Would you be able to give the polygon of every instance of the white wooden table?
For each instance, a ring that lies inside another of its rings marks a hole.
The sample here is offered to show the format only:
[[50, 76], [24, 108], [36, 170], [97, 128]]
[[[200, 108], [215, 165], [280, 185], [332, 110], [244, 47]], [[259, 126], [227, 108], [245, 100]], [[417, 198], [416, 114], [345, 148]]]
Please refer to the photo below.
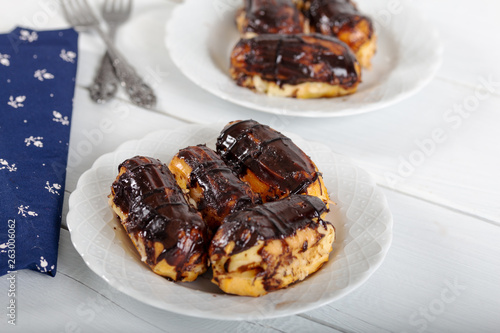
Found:
[[[400, 1], [403, 6], [411, 2], [438, 29], [445, 47], [443, 64], [433, 81], [417, 94], [395, 105], [367, 114], [341, 118], [311, 119], [277, 116], [232, 105], [209, 94], [186, 79], [174, 66], [164, 46], [165, 24], [176, 4], [166, 0], [137, 1], [131, 23], [119, 30], [118, 46], [153, 85], [159, 96], [156, 113], [130, 105], [124, 98], [102, 105], [92, 104], [87, 91], [104, 48], [97, 36], [83, 33], [80, 38], [79, 68], [72, 124], [70, 151], [57, 276], [53, 278], [30, 271], [20, 271], [17, 276], [17, 326], [8, 325], [5, 314], [0, 319], [0, 332], [340, 332], [500, 332], [500, 178], [497, 172], [500, 161], [500, 67], [497, 62], [500, 57], [500, 2], [492, 0], [461, 1], [445, 0]], [[325, 142], [336, 152], [350, 157], [372, 174], [387, 197], [394, 219], [393, 243], [384, 263], [367, 282], [344, 298], [312, 311], [288, 317], [259, 321], [214, 321], [178, 315], [148, 306], [114, 290], [88, 268], [73, 247], [65, 223], [68, 196], [75, 188], [78, 178], [102, 154], [112, 151], [125, 140], [140, 138], [154, 130], [171, 128], [190, 122], [206, 123], [252, 118], [281, 130], [299, 133], [304, 137]], [[56, 0], [35, 0], [16, 2], [0, 0], [2, 11], [0, 31], [7, 32], [17, 24], [40, 29], [66, 27]], [[445, 131], [445, 138], [424, 150], [422, 143], [431, 138], [435, 129]], [[7, 281], [0, 279], [0, 304], [7, 305]], [[473, 104], [479, 85], [488, 92]], [[419, 150], [426, 158], [414, 164]], [[110, 121], [114, 126], [103, 130], [102, 124]], [[89, 143], [93, 149], [83, 150]]]

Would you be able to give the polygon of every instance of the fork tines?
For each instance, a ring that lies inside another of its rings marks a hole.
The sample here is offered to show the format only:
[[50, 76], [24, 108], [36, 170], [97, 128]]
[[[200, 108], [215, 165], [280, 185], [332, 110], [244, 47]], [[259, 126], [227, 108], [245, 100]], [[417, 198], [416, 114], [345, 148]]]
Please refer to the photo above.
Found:
[[86, 0], [63, 0], [61, 3], [64, 14], [66, 18], [72, 25], [76, 27], [81, 26], [86, 26], [97, 25], [98, 23], [97, 17], [95, 16]]
[[104, 5], [103, 8], [103, 14], [112, 14], [117, 12], [119, 13], [123, 13], [122, 15], [128, 14], [131, 12], [132, 6], [132, 0], [116, 1], [118, 0], [106, 0]]

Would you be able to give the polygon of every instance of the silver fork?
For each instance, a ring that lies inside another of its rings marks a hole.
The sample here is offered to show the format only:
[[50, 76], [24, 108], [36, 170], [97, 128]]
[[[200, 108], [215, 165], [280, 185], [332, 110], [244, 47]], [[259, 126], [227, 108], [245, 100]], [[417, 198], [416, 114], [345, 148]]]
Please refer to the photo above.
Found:
[[[109, 54], [106, 52], [101, 61], [100, 67], [92, 85], [89, 87], [91, 99], [98, 103], [105, 103], [115, 96], [118, 90], [119, 81], [115, 74]], [[102, 8], [102, 16], [108, 27], [108, 35], [111, 41], [114, 42], [116, 33], [117, 27], [127, 21], [130, 16], [132, 5], [132, 0], [106, 0]]]
[[119, 51], [115, 47], [109, 37], [103, 31], [100, 27], [99, 22], [86, 1], [87, 0], [65, 0], [61, 2], [64, 14], [68, 22], [78, 29], [95, 29], [105, 43], [107, 47], [116, 75], [133, 103], [142, 107], [151, 108], [156, 104], [156, 97], [153, 91], [136, 73], [132, 66], [129, 65]]

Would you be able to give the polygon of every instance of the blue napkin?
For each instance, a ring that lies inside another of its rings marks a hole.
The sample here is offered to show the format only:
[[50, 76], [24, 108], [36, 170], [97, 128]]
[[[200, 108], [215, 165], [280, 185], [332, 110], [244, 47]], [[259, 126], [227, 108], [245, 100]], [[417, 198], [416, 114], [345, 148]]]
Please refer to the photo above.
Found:
[[77, 63], [77, 46], [78, 34], [72, 29], [49, 31], [36, 31], [17, 27], [10, 33], [0, 35], [0, 275], [23, 269], [31, 269], [54, 276], [56, 272], [58, 246], [63, 200], [70, 129]]

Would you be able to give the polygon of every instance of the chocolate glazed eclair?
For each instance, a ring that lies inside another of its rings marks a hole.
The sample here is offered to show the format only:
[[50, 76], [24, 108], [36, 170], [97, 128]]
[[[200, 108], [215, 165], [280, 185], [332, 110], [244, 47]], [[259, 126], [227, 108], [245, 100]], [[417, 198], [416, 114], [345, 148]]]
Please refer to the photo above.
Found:
[[310, 31], [336, 37], [347, 44], [355, 54], [359, 62], [364, 67], [371, 68], [371, 59], [376, 51], [376, 37], [372, 20], [368, 17], [360, 12], [354, 2], [350, 0], [305, 0], [303, 10], [304, 14], [310, 23]]
[[209, 255], [213, 271], [213, 277], [212, 282], [216, 284], [225, 292], [233, 294], [248, 296], [259, 296], [264, 295], [271, 291], [285, 288], [295, 282], [302, 280], [322, 267], [328, 260], [335, 237], [335, 229], [332, 224], [321, 219], [321, 215], [325, 213], [327, 209], [325, 205], [319, 198], [303, 195], [293, 195], [285, 199], [268, 203], [243, 210], [228, 216], [215, 235], [209, 249]]
[[329, 197], [321, 174], [311, 159], [288, 137], [266, 125], [261, 124], [253, 120], [244, 120], [230, 123], [223, 129], [217, 140], [216, 146], [217, 152], [229, 167], [230, 166], [238, 177], [249, 184], [254, 192], [258, 193], [261, 197], [263, 202], [275, 201], [286, 197], [292, 194], [304, 194], [316, 196], [322, 200], [328, 207]]
[[233, 49], [230, 58], [230, 75], [239, 85], [270, 96], [305, 98], [337, 97], [354, 93], [361, 80], [361, 68], [355, 56], [346, 44], [336, 38], [317, 34], [299, 34], [293, 35], [267, 34], [248, 39], [240, 39]]
[[190, 197], [190, 203], [199, 210], [213, 234], [221, 224], [223, 219], [228, 215], [242, 209], [252, 206], [261, 202], [259, 196], [253, 192], [248, 184], [240, 180], [213, 150], [204, 145], [192, 146], [180, 150], [174, 157], [169, 164], [169, 168], [175, 177], [178, 184]]
[[303, 15], [291, 0], [245, 0], [243, 8], [236, 13], [236, 21], [237, 27], [243, 37], [250, 38], [260, 34], [287, 34], [308, 33], [309, 29]]
[[207, 270], [207, 251], [209, 243], [207, 228], [200, 214], [189, 206], [182, 192], [168, 168], [157, 159], [141, 156], [136, 156], [121, 163], [119, 167], [119, 173], [111, 188], [111, 194], [109, 198], [109, 204], [117, 215], [140, 255], [142, 260], [156, 273], [175, 281], [192, 281]]

